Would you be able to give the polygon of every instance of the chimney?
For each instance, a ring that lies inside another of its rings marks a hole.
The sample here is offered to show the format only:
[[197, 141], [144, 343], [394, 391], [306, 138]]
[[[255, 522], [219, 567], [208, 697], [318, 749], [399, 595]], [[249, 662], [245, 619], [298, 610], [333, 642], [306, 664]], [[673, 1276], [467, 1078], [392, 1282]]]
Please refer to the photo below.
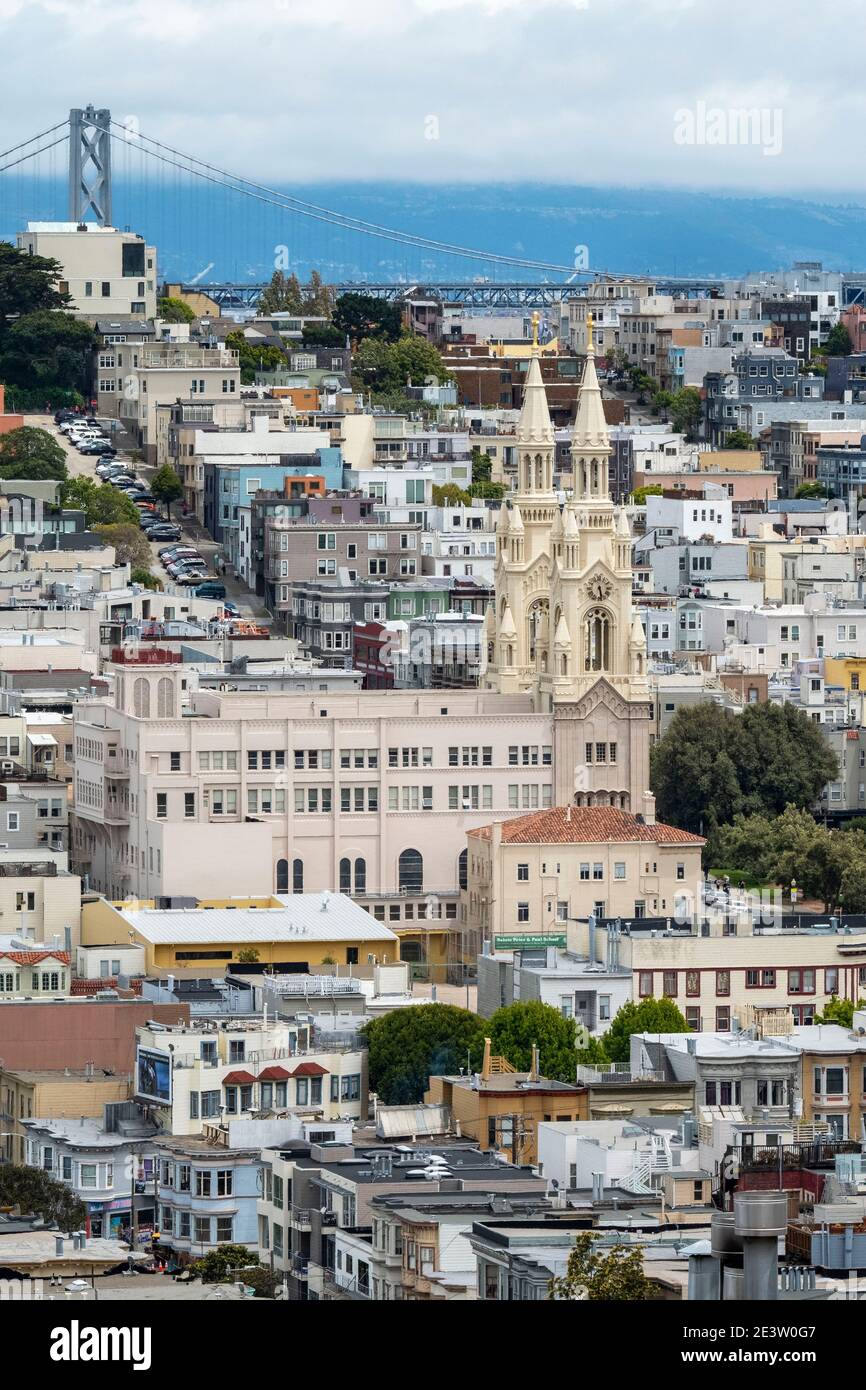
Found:
[[533, 1043], [531, 1051], [531, 1066], [529, 1076], [529, 1080], [533, 1081], [537, 1081], [540, 1075], [539, 1066], [539, 1049], [537, 1045]]
[[484, 1053], [481, 1074], [481, 1080], [487, 1081], [491, 1073], [491, 1038], [485, 1038]]

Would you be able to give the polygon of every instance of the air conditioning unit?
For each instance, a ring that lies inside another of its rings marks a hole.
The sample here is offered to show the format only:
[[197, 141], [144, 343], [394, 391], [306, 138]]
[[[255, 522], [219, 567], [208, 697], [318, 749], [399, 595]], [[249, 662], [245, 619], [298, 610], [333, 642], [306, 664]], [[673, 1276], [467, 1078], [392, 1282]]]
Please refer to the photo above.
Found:
[[0, 770], [4, 773], [10, 773], [14, 771], [15, 765], [13, 761], [8, 759], [0, 761]]

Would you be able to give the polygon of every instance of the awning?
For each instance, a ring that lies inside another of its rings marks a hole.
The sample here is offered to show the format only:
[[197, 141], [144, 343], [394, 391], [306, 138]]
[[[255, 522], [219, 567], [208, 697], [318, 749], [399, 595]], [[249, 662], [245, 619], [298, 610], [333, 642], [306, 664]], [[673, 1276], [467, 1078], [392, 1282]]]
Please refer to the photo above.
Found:
[[259, 1073], [258, 1081], [283, 1081], [290, 1078], [291, 1073], [285, 1069], [279, 1066], [269, 1066]]
[[297, 1067], [292, 1074], [294, 1077], [303, 1076], [318, 1076], [328, 1074], [327, 1069], [314, 1062], [304, 1062]]
[[250, 1072], [243, 1070], [229, 1072], [223, 1079], [222, 1083], [224, 1086], [229, 1085], [251, 1085], [255, 1083], [256, 1078]]
[[57, 740], [51, 734], [31, 734], [27, 733], [27, 742], [31, 745], [35, 747], [57, 746]]

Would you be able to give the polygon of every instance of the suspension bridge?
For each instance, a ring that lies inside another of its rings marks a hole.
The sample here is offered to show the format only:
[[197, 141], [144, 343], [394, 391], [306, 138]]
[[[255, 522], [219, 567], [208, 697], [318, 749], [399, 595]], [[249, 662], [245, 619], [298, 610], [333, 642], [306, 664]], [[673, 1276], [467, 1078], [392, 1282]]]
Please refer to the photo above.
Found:
[[[430, 231], [444, 222], [459, 229], [470, 221], [460, 190], [416, 190], [401, 210], [403, 223], [373, 219], [372, 210], [388, 201], [380, 192], [362, 187], [335, 187], [332, 207], [305, 195], [305, 190], [272, 187], [202, 159], [141, 130], [135, 118], [115, 119], [108, 109], [90, 106], [75, 109], [63, 120], [0, 153], [0, 239], [11, 241], [32, 222], [93, 222], [137, 232], [157, 248], [159, 281], [199, 290], [223, 308], [252, 309], [275, 268], [293, 272], [305, 283], [314, 269], [339, 291], [360, 290], [394, 301], [411, 292], [465, 307], [518, 310], [547, 307], [586, 293], [587, 287], [603, 277], [636, 273], [588, 268], [584, 246], [557, 260], [510, 250], [483, 249], [466, 240], [445, 241]], [[657, 292], [688, 296], [722, 290], [719, 278], [663, 276], [651, 278]], [[866, 297], [866, 276], [850, 276], [845, 300], [856, 303]], [[491, 232], [502, 237], [501, 219], [490, 216]]]

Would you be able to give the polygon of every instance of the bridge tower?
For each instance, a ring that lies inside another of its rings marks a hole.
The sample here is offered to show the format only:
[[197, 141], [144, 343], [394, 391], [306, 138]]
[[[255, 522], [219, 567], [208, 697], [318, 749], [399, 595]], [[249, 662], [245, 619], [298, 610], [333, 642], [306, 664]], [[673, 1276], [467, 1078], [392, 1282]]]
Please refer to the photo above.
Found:
[[104, 109], [97, 110], [91, 105], [84, 109], [71, 109], [69, 119], [69, 219], [77, 223], [85, 221], [91, 211], [100, 226], [112, 226], [110, 110]]

